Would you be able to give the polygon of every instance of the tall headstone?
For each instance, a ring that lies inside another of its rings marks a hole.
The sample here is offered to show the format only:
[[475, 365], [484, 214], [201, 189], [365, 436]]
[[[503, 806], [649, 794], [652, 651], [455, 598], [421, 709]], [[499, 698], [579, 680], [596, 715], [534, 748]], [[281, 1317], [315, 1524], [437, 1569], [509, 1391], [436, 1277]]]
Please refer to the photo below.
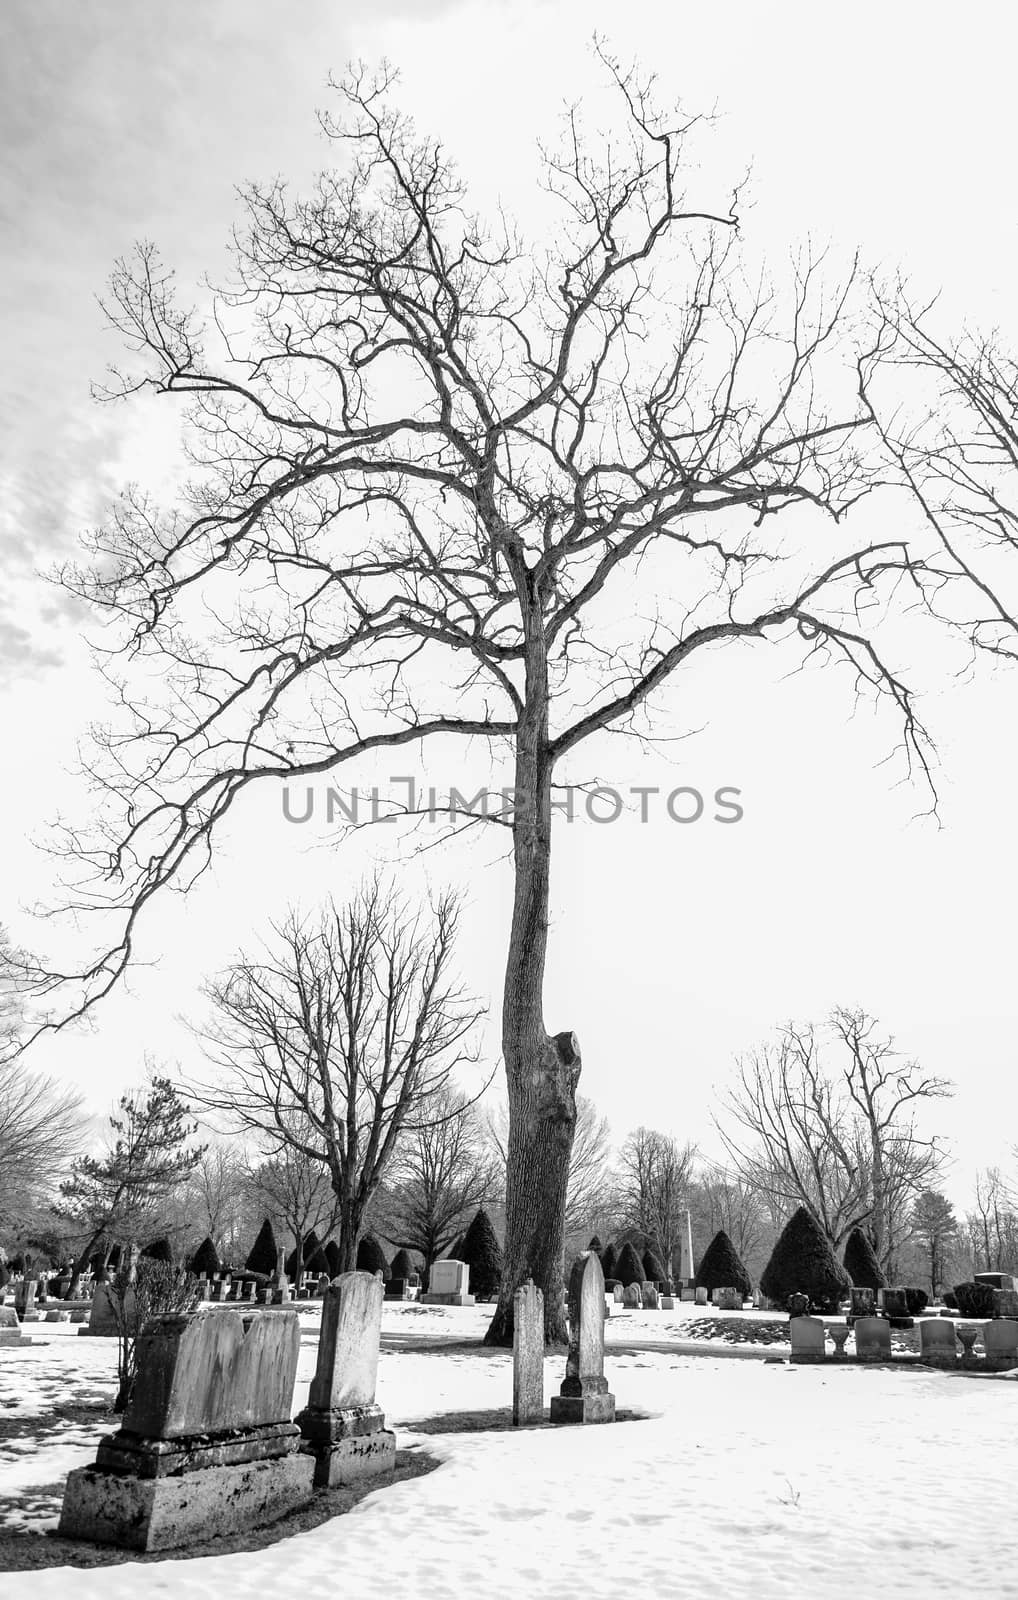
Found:
[[708, 1301], [708, 1293], [706, 1287], [696, 1287], [694, 1293], [694, 1303], [703, 1306], [707, 1305]]
[[983, 1324], [983, 1339], [986, 1355], [986, 1366], [992, 1370], [1008, 1370], [1018, 1367], [1018, 1321], [1010, 1319], [996, 1319]]
[[656, 1284], [646, 1281], [641, 1285], [642, 1297], [642, 1305], [644, 1309], [659, 1309], [660, 1297]]
[[953, 1323], [937, 1318], [924, 1318], [919, 1321], [920, 1345], [920, 1359], [925, 1364], [952, 1368], [957, 1365], [958, 1353], [957, 1340]]
[[604, 1376], [604, 1278], [597, 1252], [587, 1251], [576, 1256], [570, 1274], [568, 1288], [569, 1346], [565, 1376], [558, 1395], [552, 1398], [550, 1415], [552, 1423], [607, 1423], [615, 1420], [615, 1401]]
[[826, 1357], [825, 1333], [823, 1320], [817, 1317], [807, 1316], [792, 1316], [789, 1320], [789, 1330], [792, 1360], [799, 1362], [814, 1362], [823, 1361]]
[[627, 1308], [638, 1309], [642, 1307], [643, 1299], [641, 1286], [636, 1283], [625, 1286], [623, 1293], [623, 1303]]
[[36, 1280], [25, 1277], [16, 1285], [14, 1304], [17, 1315], [23, 1322], [27, 1314], [35, 1310], [37, 1284]]
[[857, 1359], [861, 1361], [889, 1361], [891, 1357], [890, 1325], [886, 1319], [881, 1317], [859, 1317], [853, 1323]]
[[545, 1347], [543, 1291], [529, 1280], [514, 1292], [513, 1377], [513, 1425], [544, 1420], [544, 1359]]
[[384, 1427], [384, 1416], [375, 1399], [384, 1284], [381, 1277], [361, 1270], [340, 1275], [328, 1288], [324, 1297], [316, 1372], [310, 1388], [309, 1403], [296, 1420], [316, 1459], [315, 1483], [316, 1487], [347, 1485], [392, 1469], [395, 1464], [395, 1434]]
[[299, 1429], [289, 1420], [301, 1334], [296, 1313], [203, 1311], [157, 1316], [148, 1320], [138, 1340], [136, 1380], [120, 1431], [101, 1440], [94, 1467], [75, 1470], [68, 1476], [58, 1532], [63, 1536], [146, 1551], [174, 1549], [219, 1534], [238, 1532], [269, 1523], [312, 1497], [315, 1462], [301, 1450]]

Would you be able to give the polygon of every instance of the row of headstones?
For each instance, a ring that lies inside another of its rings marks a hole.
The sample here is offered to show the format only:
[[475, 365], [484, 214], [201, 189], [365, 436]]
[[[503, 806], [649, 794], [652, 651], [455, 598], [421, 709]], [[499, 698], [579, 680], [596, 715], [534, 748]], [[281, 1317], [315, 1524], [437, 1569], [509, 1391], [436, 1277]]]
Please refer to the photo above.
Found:
[[[995, 1319], [984, 1324], [959, 1324], [936, 1317], [919, 1319], [920, 1361], [930, 1365], [954, 1367], [958, 1362], [960, 1340], [962, 1362], [975, 1361], [974, 1347], [981, 1330], [985, 1352], [985, 1365], [993, 1371], [1018, 1367], [1018, 1320]], [[856, 1317], [852, 1324], [833, 1324], [828, 1328], [820, 1317], [791, 1317], [789, 1323], [792, 1357], [796, 1360], [827, 1360], [826, 1333], [830, 1334], [835, 1347], [835, 1358], [845, 1358], [848, 1334], [854, 1332], [856, 1360], [886, 1362], [892, 1359], [890, 1323], [885, 1317]]]
[[[634, 1283], [624, 1287], [617, 1283], [611, 1291], [615, 1303], [631, 1309], [674, 1309], [676, 1296], [661, 1293], [655, 1283], [647, 1281], [641, 1284]], [[716, 1308], [727, 1310], [743, 1310], [744, 1301], [741, 1291], [735, 1287], [715, 1289], [709, 1297], [707, 1288], [690, 1286], [680, 1290], [679, 1298], [681, 1302], [705, 1306], [712, 1301]]]
[[[301, 1331], [294, 1308], [270, 1315], [259, 1309], [226, 1315], [212, 1308], [151, 1318], [138, 1339], [136, 1379], [120, 1430], [100, 1441], [94, 1466], [73, 1471], [67, 1480], [58, 1532], [63, 1536], [146, 1551], [170, 1549], [270, 1522], [307, 1501], [317, 1487], [346, 1487], [393, 1468], [396, 1442], [375, 1399], [384, 1286], [380, 1275], [354, 1271], [336, 1278], [325, 1293], [315, 1372], [306, 1408], [290, 1421]], [[569, 1348], [564, 1382], [551, 1404], [551, 1422], [613, 1422], [616, 1409], [604, 1376], [604, 1279], [596, 1252], [584, 1252], [573, 1264], [568, 1287]], [[544, 1320], [540, 1290], [530, 1283], [517, 1292], [514, 1352], [514, 1422], [543, 1420]]]

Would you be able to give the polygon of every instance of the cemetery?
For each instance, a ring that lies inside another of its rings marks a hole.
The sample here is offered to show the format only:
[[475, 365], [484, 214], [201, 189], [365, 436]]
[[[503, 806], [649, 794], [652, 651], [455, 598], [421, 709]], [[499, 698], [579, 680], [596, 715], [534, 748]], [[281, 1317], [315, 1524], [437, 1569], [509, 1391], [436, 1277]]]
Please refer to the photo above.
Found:
[[941, 28], [884, 6], [872, 16], [571, 0], [191, 5], [125, 8], [122, 0], [4, 0], [5, 377], [0, 547], [0, 681], [7, 777], [0, 793], [0, 1600], [562, 1600], [1018, 1596], [1018, 1534], [1010, 1503], [1018, 1425], [1018, 1124], [1011, 818], [1018, 627], [1018, 332], [1007, 28], [980, 13]]

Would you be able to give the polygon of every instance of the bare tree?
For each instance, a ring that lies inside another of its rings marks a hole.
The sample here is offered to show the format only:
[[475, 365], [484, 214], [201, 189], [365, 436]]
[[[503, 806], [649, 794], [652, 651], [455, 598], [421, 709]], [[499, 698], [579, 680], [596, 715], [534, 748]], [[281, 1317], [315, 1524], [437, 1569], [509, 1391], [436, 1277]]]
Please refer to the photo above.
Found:
[[544, 1289], [548, 1337], [564, 1338], [561, 1253], [581, 1054], [572, 1031], [549, 1032], [544, 1012], [554, 785], [569, 777], [578, 751], [611, 730], [651, 734], [658, 690], [724, 648], [780, 641], [791, 663], [835, 661], [896, 717], [907, 762], [928, 775], [927, 745], [908, 681], [876, 639], [895, 608], [943, 591], [941, 569], [895, 533], [878, 541], [848, 533], [846, 513], [888, 470], [868, 393], [885, 344], [854, 342], [853, 280], [825, 292], [816, 259], [803, 256], [785, 293], [766, 288], [740, 253], [738, 193], [711, 201], [690, 151], [698, 119], [655, 103], [649, 85], [602, 54], [619, 115], [612, 134], [590, 136], [578, 111], [568, 114], [561, 149], [543, 154], [544, 176], [558, 215], [544, 247], [478, 219], [438, 142], [421, 137], [388, 98], [393, 78], [354, 71], [338, 88], [342, 116], [323, 121], [342, 165], [302, 199], [277, 181], [245, 190], [246, 225], [236, 236], [235, 282], [205, 319], [176, 305], [169, 275], [149, 246], [115, 268], [107, 313], [139, 364], [114, 378], [108, 397], [150, 391], [186, 405], [197, 475], [168, 512], [132, 491], [94, 541], [94, 564], [66, 580], [119, 628], [125, 653], [117, 722], [100, 739], [93, 766], [101, 802], [97, 836], [74, 832], [67, 847], [89, 875], [89, 897], [117, 908], [118, 933], [77, 972], [72, 1014], [108, 993], [132, 959], [139, 919], [170, 887], [188, 887], [209, 862], [224, 822], [253, 788], [332, 773], [384, 751], [477, 746], [512, 765], [513, 806], [492, 820], [510, 831], [514, 888], [502, 1001], [503, 1052], [509, 1100], [505, 1271], [489, 1340], [511, 1342], [513, 1290], [529, 1275]]
[[619, 1152], [616, 1190], [623, 1223], [650, 1235], [657, 1245], [668, 1271], [680, 1240], [685, 1212], [688, 1207], [696, 1148], [690, 1143], [680, 1146], [675, 1138], [641, 1126], [630, 1134]]
[[263, 960], [242, 958], [224, 977], [206, 986], [214, 1016], [201, 1034], [221, 1074], [215, 1082], [190, 1085], [196, 1103], [255, 1135], [267, 1149], [289, 1149], [317, 1164], [328, 1174], [336, 1200], [342, 1270], [352, 1270], [367, 1209], [404, 1133], [430, 1118], [430, 1105], [460, 1065], [477, 1060], [476, 1027], [483, 1011], [450, 976], [458, 915], [456, 898], [448, 893], [434, 902], [428, 920], [375, 878], [342, 907], [331, 903], [317, 918], [302, 920], [293, 914], [278, 928]]
[[705, 1245], [719, 1230], [727, 1233], [740, 1257], [754, 1278], [760, 1274], [753, 1268], [764, 1264], [759, 1255], [765, 1243], [774, 1234], [763, 1195], [742, 1177], [719, 1166], [705, 1165], [699, 1169], [691, 1189], [691, 1202], [695, 1231], [704, 1237]]
[[976, 1259], [983, 1271], [1018, 1271], [1018, 1217], [1008, 1188], [998, 1168], [992, 1167], [976, 1173], [974, 1206], [967, 1219]]
[[271, 1155], [249, 1162], [244, 1177], [244, 1190], [250, 1201], [291, 1235], [298, 1252], [312, 1230], [323, 1240], [331, 1235], [339, 1220], [339, 1201], [333, 1189], [328, 1167], [316, 1156], [309, 1153], [312, 1132], [294, 1118], [292, 1125], [294, 1140], [277, 1144]]
[[405, 1138], [396, 1157], [392, 1178], [387, 1190], [385, 1233], [398, 1246], [416, 1251], [423, 1256], [426, 1270], [466, 1227], [477, 1208], [488, 1202], [500, 1187], [501, 1175], [485, 1140], [480, 1115], [468, 1097], [448, 1085], [434, 1096], [427, 1108], [427, 1121], [418, 1124]]
[[[940, 1172], [945, 1156], [936, 1139], [920, 1134], [913, 1113], [916, 1105], [951, 1093], [947, 1081], [922, 1073], [915, 1061], [901, 1061], [890, 1040], [876, 1036], [876, 1023], [863, 1012], [840, 1008], [831, 1017], [827, 1038], [813, 1026], [784, 1025], [777, 1040], [740, 1063], [739, 1085], [727, 1096], [715, 1121], [736, 1172], [746, 1184], [770, 1198], [784, 1216], [802, 1204], [814, 1213], [834, 1247], [840, 1244], [854, 1227], [866, 1225], [884, 1264], [907, 1234], [909, 1213], [916, 1196]], [[841, 1070], [833, 1071], [824, 1052], [832, 1044], [841, 1046]]]
[[81, 1148], [85, 1131], [81, 1096], [71, 1092], [49, 1077], [30, 1071], [21, 1059], [0, 1060], [0, 1220], [6, 1227], [55, 1192], [69, 1161]]

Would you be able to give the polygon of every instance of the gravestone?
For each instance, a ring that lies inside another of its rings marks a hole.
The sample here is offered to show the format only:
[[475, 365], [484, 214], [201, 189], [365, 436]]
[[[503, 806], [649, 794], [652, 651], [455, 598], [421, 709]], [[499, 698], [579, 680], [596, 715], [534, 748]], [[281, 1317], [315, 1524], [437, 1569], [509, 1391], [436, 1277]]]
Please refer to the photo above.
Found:
[[986, 1366], [992, 1370], [1009, 1370], [1018, 1366], [1018, 1321], [1010, 1319], [996, 1319], [985, 1323], [983, 1330], [983, 1340], [986, 1353]]
[[429, 1279], [429, 1292], [422, 1297], [424, 1304], [446, 1304], [464, 1306], [475, 1305], [475, 1297], [469, 1294], [469, 1268], [466, 1263], [452, 1259], [443, 1259], [432, 1264]]
[[276, 1268], [271, 1282], [277, 1301], [282, 1304], [288, 1304], [291, 1298], [291, 1290], [290, 1283], [285, 1270], [285, 1250], [282, 1246], [277, 1251]]
[[706, 1287], [697, 1287], [694, 1292], [695, 1305], [706, 1306], [708, 1303], [708, 1293]]
[[817, 1317], [805, 1316], [792, 1316], [789, 1320], [789, 1330], [791, 1349], [791, 1360], [798, 1362], [819, 1362], [826, 1358], [825, 1333], [823, 1320]]
[[0, 1306], [0, 1346], [23, 1347], [30, 1346], [34, 1342], [30, 1337], [23, 1335], [15, 1306]]
[[857, 1359], [861, 1361], [889, 1361], [891, 1357], [890, 1325], [886, 1319], [881, 1317], [861, 1317], [856, 1319], [853, 1325]]
[[33, 1279], [23, 1278], [15, 1287], [14, 1307], [19, 1316], [23, 1321], [27, 1313], [35, 1309], [37, 1281]]
[[642, 1309], [659, 1309], [660, 1298], [656, 1284], [648, 1281], [641, 1284]]
[[875, 1291], [868, 1287], [853, 1287], [850, 1292], [850, 1299], [849, 1316], [853, 1319], [864, 1316], [870, 1317], [875, 1314]]
[[936, 1318], [924, 1318], [919, 1321], [920, 1343], [920, 1359], [924, 1364], [954, 1368], [957, 1364], [958, 1352], [956, 1335], [953, 1323]]
[[680, 1292], [680, 1301], [684, 1303], [694, 1303], [696, 1296], [696, 1291], [691, 1287], [684, 1287]]
[[1018, 1292], [1018, 1279], [1012, 1274], [988, 1271], [974, 1274], [973, 1281], [986, 1284], [990, 1287], [1002, 1291]]
[[214, 1301], [217, 1303], [223, 1303], [227, 1300], [227, 1296], [229, 1291], [229, 1279], [225, 1278], [220, 1278], [215, 1285]]
[[643, 1298], [640, 1284], [633, 1283], [625, 1287], [623, 1294], [623, 1303], [627, 1308], [634, 1309], [642, 1308]]
[[384, 1297], [387, 1300], [407, 1301], [411, 1298], [408, 1279], [402, 1278], [391, 1278], [385, 1286]]
[[136, 1382], [119, 1431], [101, 1439], [94, 1466], [69, 1473], [58, 1531], [61, 1536], [144, 1551], [175, 1549], [217, 1535], [235, 1533], [270, 1522], [311, 1499], [315, 1461], [300, 1449], [300, 1432], [289, 1419], [301, 1336], [296, 1312], [273, 1316], [253, 1311], [239, 1315], [211, 1309], [149, 1318], [138, 1340]]
[[743, 1307], [743, 1299], [741, 1291], [733, 1287], [723, 1287], [714, 1291], [714, 1304], [719, 1309], [729, 1311], [741, 1311]]
[[550, 1415], [552, 1423], [607, 1423], [615, 1420], [615, 1401], [604, 1376], [604, 1278], [597, 1252], [587, 1251], [578, 1255], [573, 1262], [568, 1285], [568, 1310], [569, 1344], [565, 1376], [558, 1395], [552, 1397]]
[[543, 1291], [529, 1280], [514, 1293], [513, 1378], [513, 1424], [518, 1426], [544, 1419], [544, 1352], [545, 1348]]
[[877, 1291], [878, 1304], [887, 1317], [904, 1318], [909, 1315], [907, 1300], [904, 1288], [896, 1287], [890, 1287]]
[[[994, 1317], [1013, 1319], [1018, 1318], [1018, 1293], [1007, 1286], [994, 1290]], [[1000, 1274], [1001, 1277], [1009, 1277], [1005, 1274]]]
[[258, 1286], [255, 1280], [248, 1280], [244, 1286], [244, 1299], [249, 1302], [254, 1302]]
[[669, 1294], [662, 1294], [660, 1298], [660, 1308], [663, 1310], [670, 1310], [674, 1309], [675, 1299], [673, 1295]]
[[384, 1415], [375, 1400], [383, 1293], [383, 1279], [369, 1272], [356, 1271], [340, 1275], [328, 1288], [324, 1298], [316, 1371], [309, 1393], [309, 1404], [295, 1419], [315, 1458], [314, 1486], [331, 1488], [352, 1484], [395, 1467], [395, 1434], [384, 1427]]
[[[91, 1304], [88, 1325], [78, 1329], [78, 1336], [118, 1337], [119, 1325], [111, 1283], [104, 1280], [96, 1285]], [[124, 1314], [128, 1322], [133, 1317], [135, 1302], [134, 1289], [128, 1284], [124, 1296]]]
[[45, 1319], [46, 1323], [69, 1322], [71, 1314], [69, 1310], [56, 1307], [52, 1307], [46, 1310]]
[[624, 1288], [620, 1283], [616, 1283], [612, 1291], [614, 1303], [621, 1304], [624, 1302]]

